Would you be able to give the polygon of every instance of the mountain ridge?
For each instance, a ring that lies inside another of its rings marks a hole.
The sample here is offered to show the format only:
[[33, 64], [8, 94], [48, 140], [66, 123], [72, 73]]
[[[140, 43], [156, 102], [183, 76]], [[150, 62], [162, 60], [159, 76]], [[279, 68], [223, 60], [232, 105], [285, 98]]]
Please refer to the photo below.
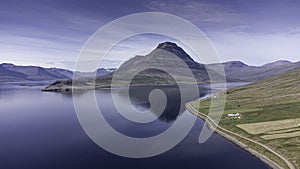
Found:
[[[300, 68], [300, 62], [292, 62], [283, 60], [279, 60], [274, 62], [268, 63], [261, 66], [251, 66], [244, 63], [240, 61], [232, 61], [221, 63], [223, 64], [226, 76], [229, 78], [240, 79], [238, 80], [243, 81], [250, 82], [257, 81], [272, 77], [283, 73], [294, 69]], [[217, 64], [209, 64], [205, 66], [209, 69], [213, 69], [216, 65]]]
[[[137, 55], [124, 62], [118, 69], [112, 69], [108, 70], [100, 68], [97, 71], [95, 81], [93, 81], [93, 76], [96, 72], [89, 73], [75, 72], [76, 77], [87, 77], [79, 84], [84, 85], [95, 85], [94, 82], [96, 82], [96, 88], [110, 87], [110, 85], [113, 75], [118, 79], [118, 85], [122, 85], [125, 80], [129, 78], [131, 74], [137, 74], [133, 80], [132, 85], [169, 85], [178, 83], [167, 73], [175, 74], [175, 78], [179, 79], [179, 83], [190, 82], [194, 80], [199, 84], [206, 84], [211, 82], [208, 74], [214, 76], [218, 79], [225, 80], [229, 82], [254, 82], [278, 75], [294, 69], [300, 68], [300, 62], [293, 62], [281, 60], [265, 64], [261, 66], [254, 66], [248, 65], [240, 61], [230, 61], [219, 64], [202, 64], [194, 61], [183, 49], [173, 42], [164, 42], [159, 44], [151, 52], [144, 56]], [[44, 68], [36, 66], [17, 66], [7, 63], [2, 63], [0, 66], [0, 73], [1, 81], [36, 80], [58, 80], [55, 85], [51, 84], [46, 89], [53, 90], [61, 90], [62, 86], [70, 87], [72, 83], [73, 72], [69, 70], [56, 68]], [[224, 67], [226, 78], [213, 71], [220, 68], [220, 65]], [[157, 67], [166, 69], [166, 73], [153, 68]], [[143, 70], [147, 67], [152, 69], [147, 70]]]
[[[1, 63], [0, 66], [0, 82], [8, 82], [29, 81], [35, 81], [52, 80], [56, 80], [71, 79], [73, 76], [74, 72], [66, 69], [56, 68], [45, 68], [38, 66], [23, 66], [15, 65], [11, 63]], [[112, 71], [107, 71], [106, 69], [100, 68], [95, 72], [76, 72], [77, 75], [89, 77], [93, 76], [96, 72], [97, 75], [104, 75], [109, 73]]]
[[[220, 64], [207, 64], [207, 65], [196, 62], [180, 47], [174, 43], [170, 42], [165, 42], [157, 45], [157, 47], [148, 54], [144, 56], [135, 56], [126, 61], [114, 72], [118, 86], [122, 86], [124, 81], [132, 80], [131, 84], [139, 86], [148, 85], [172, 85], [179, 83], [191, 82], [194, 78], [198, 84], [206, 84], [211, 82], [208, 74], [218, 77], [216, 79], [226, 80], [228, 82], [254, 82], [274, 76], [296, 68], [300, 68], [300, 64], [296, 62], [290, 67], [284, 65], [290, 63], [287, 61], [282, 61], [274, 62], [261, 66], [250, 66], [240, 61], [231, 61]], [[85, 82], [79, 80], [81, 85], [95, 85], [94, 88], [103, 88], [110, 87], [113, 75], [112, 73], [107, 75], [96, 77], [94, 82], [92, 79], [85, 79]], [[72, 80], [67, 81], [56, 82], [55, 85], [49, 85], [44, 91], [61, 91], [63, 87], [71, 87], [65, 84], [72, 84]], [[214, 70], [218, 70], [220, 65], [224, 66], [226, 77], [224, 77], [215, 72]], [[149, 67], [158, 67], [166, 69], [168, 72], [163, 72], [155, 69], [143, 70]], [[180, 79], [179, 82], [174, 82], [174, 79], [169, 76], [168, 73], [175, 75], [175, 79]], [[183, 69], [185, 65], [193, 74], [193, 76]], [[136, 74], [134, 79], [130, 79], [130, 74]], [[175, 58], [181, 59], [179, 61]]]

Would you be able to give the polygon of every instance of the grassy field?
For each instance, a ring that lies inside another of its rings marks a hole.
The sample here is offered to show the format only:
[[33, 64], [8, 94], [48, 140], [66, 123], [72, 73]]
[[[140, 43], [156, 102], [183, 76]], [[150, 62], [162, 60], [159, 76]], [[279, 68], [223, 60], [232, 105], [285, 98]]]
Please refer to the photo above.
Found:
[[289, 130], [296, 128], [298, 128], [300, 125], [300, 118], [296, 119], [291, 119], [272, 121], [255, 123], [241, 124], [236, 126], [242, 129], [251, 134], [259, 134], [266, 133], [270, 134], [272, 132], [279, 131], [277, 130], [290, 129], [285, 131], [285, 132], [289, 132]]
[[[227, 99], [224, 111], [219, 125], [224, 128], [264, 144], [283, 155], [298, 168], [300, 168], [300, 136], [298, 131], [300, 124], [300, 69], [298, 69], [266, 80], [235, 88], [226, 91]], [[207, 114], [209, 110], [212, 97], [200, 102], [193, 103], [195, 108], [200, 106], [199, 111]], [[241, 113], [241, 119], [234, 119], [228, 118], [229, 113]], [[274, 160], [283, 166], [285, 165], [278, 160]], [[275, 158], [270, 155], [266, 154], [270, 159]], [[258, 148], [256, 150], [259, 152], [264, 151]]]
[[274, 134], [261, 136], [261, 138], [268, 140], [274, 139], [285, 138], [299, 137], [300, 135], [300, 131], [296, 131], [298, 132], [290, 132], [284, 133]]
[[300, 127], [296, 128], [288, 129], [284, 130], [280, 130], [268, 132], [265, 133], [267, 134], [275, 134], [284, 133], [296, 131], [300, 131]]

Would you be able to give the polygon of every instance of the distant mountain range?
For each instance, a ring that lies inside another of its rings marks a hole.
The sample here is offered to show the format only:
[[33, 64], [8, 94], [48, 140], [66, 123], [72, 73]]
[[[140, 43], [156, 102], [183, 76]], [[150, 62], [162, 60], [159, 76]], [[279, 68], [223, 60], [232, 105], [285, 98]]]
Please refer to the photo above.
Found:
[[[8, 63], [2, 63], [4, 64], [0, 64], [0, 82], [6, 82], [31, 81], [52, 80], [56, 80], [71, 79], [73, 76], [73, 72], [69, 70], [56, 68], [46, 68], [35, 66], [18, 66]], [[113, 69], [107, 70], [103, 68], [101, 68], [97, 70], [97, 76], [100, 76], [105, 75], [109, 73], [115, 69]], [[77, 72], [77, 74], [81, 77], [91, 77], [96, 72]]]
[[[239, 61], [234, 61], [222, 63], [226, 76], [225, 78], [214, 71], [221, 64], [210, 64], [204, 65], [193, 60], [182, 48], [171, 42], [165, 42], [158, 45], [155, 49], [145, 56], [136, 56], [123, 63], [118, 69], [105, 69], [101, 68], [97, 70], [97, 76], [95, 79], [95, 84], [93, 78], [91, 78], [95, 72], [89, 72], [85, 73], [81, 72], [76, 72], [76, 75], [80, 77], [88, 77], [86, 78], [77, 78], [80, 82], [80, 86], [95, 86], [98, 88], [110, 87], [112, 78], [114, 73], [114, 78], [117, 79], [117, 85], [122, 85], [124, 81], [128, 80], [133, 73], [135, 76], [130, 83], [133, 85], [170, 85], [180, 83], [191, 82], [194, 78], [198, 84], [210, 83], [210, 79], [208, 73], [220, 79], [225, 79], [229, 82], [252, 82], [257, 81], [278, 75], [300, 67], [300, 62], [291, 63], [291, 62], [282, 60], [270, 63], [260, 66], [251, 66]], [[53, 68], [45, 68], [34, 66], [17, 66], [12, 64], [4, 63], [0, 65], [0, 82], [30, 80], [28, 81], [51, 80], [58, 80], [49, 86], [44, 90], [49, 91], [61, 91], [63, 87], [68, 88], [72, 85], [73, 72], [69, 70]], [[155, 69], [155, 67], [162, 68], [167, 71]], [[170, 74], [175, 75], [175, 77], [170, 76]]]
[[[84, 78], [84, 80], [80, 79], [76, 79], [76, 82], [79, 82], [79, 85], [72, 83], [72, 80], [58, 81], [53, 84], [48, 86], [44, 91], [60, 91], [65, 89], [63, 88], [69, 88], [71, 83], [75, 86], [87, 88], [91, 87], [100, 88], [111, 87], [111, 81], [114, 75], [114, 85], [118, 86], [122, 86], [126, 82], [130, 81], [132, 85], [138, 86], [169, 85], [176, 85], [176, 83], [191, 83], [206, 84], [210, 82], [209, 76], [204, 64], [201, 64], [194, 61], [182, 48], [171, 42], [165, 42], [160, 44], [152, 51], [148, 54], [144, 56], [136, 56], [123, 63], [115, 72], [107, 75], [101, 76], [95, 78], [95, 84], [93, 79]], [[212, 74], [220, 79], [225, 79], [225, 77], [220, 75], [212, 70], [208, 73]], [[131, 75], [135, 75], [133, 79], [131, 81]], [[230, 79], [226, 79], [229, 81], [235, 81]]]
[[[260, 80], [275, 76], [286, 72], [295, 69], [300, 68], [300, 62], [295, 62], [295, 63], [287, 61], [282, 60], [274, 62], [270, 63], [269, 63], [262, 66], [251, 66], [247, 65], [242, 62], [238, 61], [234, 61], [223, 63], [225, 72], [227, 77], [228, 78], [232, 78], [237, 79], [240, 81], [246, 81], [251, 82]], [[208, 69], [212, 69], [219, 65], [213, 64], [211, 64], [206, 66]]]
[[[226, 78], [213, 71], [221, 64], [209, 64], [205, 65], [194, 61], [182, 48], [171, 42], [165, 42], [160, 44], [151, 52], [145, 56], [136, 56], [123, 63], [115, 72], [115, 78], [118, 80], [116, 84], [121, 86], [125, 80], [129, 79], [131, 74], [136, 74], [132, 80], [131, 85], [143, 86], [144, 85], [170, 85], [178, 83], [170, 74], [174, 74], [176, 79], [180, 79], [179, 83], [190, 82], [192, 78], [195, 79], [198, 84], [202, 84], [209, 83], [210, 81], [208, 74], [213, 75], [219, 79], [225, 79], [229, 82], [251, 82], [260, 80], [275, 76], [294, 69], [300, 68], [300, 62], [293, 63], [288, 61], [278, 61], [260, 66], [250, 66], [238, 61], [234, 61], [222, 63], [226, 74]], [[86, 78], [83, 80], [79, 80], [81, 86], [92, 86], [98, 88], [110, 87], [113, 74], [109, 73], [95, 78], [95, 82], [91, 79]], [[60, 91], [64, 88], [69, 88], [72, 83], [72, 80], [60, 80], [49, 86], [44, 91]], [[168, 73], [164, 71], [156, 69], [152, 69], [151, 67], [157, 67], [164, 68]], [[192, 73], [192, 76], [184, 67], [185, 64]]]

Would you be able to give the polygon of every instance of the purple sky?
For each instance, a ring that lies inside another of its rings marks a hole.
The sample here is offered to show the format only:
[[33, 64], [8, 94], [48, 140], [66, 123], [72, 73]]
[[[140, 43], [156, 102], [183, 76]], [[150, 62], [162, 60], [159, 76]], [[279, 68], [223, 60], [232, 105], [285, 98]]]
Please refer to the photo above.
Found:
[[[48, 67], [59, 67], [72, 69], [80, 50], [90, 36], [102, 26], [122, 16], [138, 12], [146, 12], [153, 11], [170, 13], [185, 18], [197, 26], [210, 38], [217, 50], [222, 61], [239, 60], [251, 65], [260, 65], [277, 60], [282, 60], [299, 61], [300, 45], [300, 2], [295, 0], [285, 1], [268, 0], [264, 1], [258, 0], [248, 1], [242, 0], [230, 1], [218, 0], [196, 1], [184, 0], [150, 1], [142, 0], [136, 1], [112, 0], [104, 1], [94, 0], [86, 1], [70, 0], [66, 1], [58, 0], [26, 0], [22, 1], [6, 0], [0, 0], [0, 62], [9, 62], [24, 65], [38, 65]], [[156, 47], [157, 43], [161, 42], [169, 39], [159, 36], [151, 36], [139, 36], [125, 42], [130, 51], [130, 46], [134, 46], [138, 45], [146, 53], [151, 49]], [[124, 48], [116, 48], [115, 52], [115, 56], [106, 59], [104, 67], [115, 67], [128, 57], [119, 55], [127, 52]], [[139, 43], [139, 39], [143, 39], [143, 43]]]

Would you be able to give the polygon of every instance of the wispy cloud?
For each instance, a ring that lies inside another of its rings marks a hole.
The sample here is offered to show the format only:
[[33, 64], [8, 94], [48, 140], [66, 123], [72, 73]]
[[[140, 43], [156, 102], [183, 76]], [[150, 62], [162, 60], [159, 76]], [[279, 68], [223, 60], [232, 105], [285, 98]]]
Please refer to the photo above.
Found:
[[247, 63], [254, 65], [262, 65], [266, 63], [282, 59], [292, 61], [299, 61], [300, 55], [300, 50], [297, 44], [300, 44], [300, 40], [299, 35], [296, 36], [288, 32], [286, 33], [262, 34], [264, 33], [250, 33], [242, 32], [244, 33], [228, 32], [218, 33], [215, 37], [211, 39], [219, 53], [223, 61], [237, 60], [241, 60]]
[[[190, 21], [200, 28], [212, 41], [221, 57], [221, 61], [236, 60], [242, 60], [250, 64], [262, 64], [271, 60], [286, 59], [294, 61], [299, 60], [298, 49], [300, 30], [299, 14], [300, 2], [296, 1], [282, 1], [278, 0], [270, 1], [259, 1], [261, 0], [245, 1], [201, 0], [197, 1], [193, 0], [172, 0], [160, 1], [156, 0], [152, 1], [143, 0], [139, 1], [123, 1], [119, 0], [103, 1], [85, 1], [75, 0], [71, 3], [57, 0], [47, 1], [18, 1], [12, 0], [1, 2], [0, 9], [0, 62], [12, 62], [18, 64], [65, 67], [70, 69], [72, 64], [63, 64], [64, 61], [75, 62], [81, 48], [92, 34], [102, 26], [119, 17], [137, 12], [154, 11], [170, 13], [186, 19]], [[160, 42], [175, 39], [153, 36], [144, 35], [128, 39], [118, 45], [103, 59], [111, 61], [104, 63], [112, 65], [106, 67], [115, 67], [120, 61], [124, 61], [137, 54], [145, 55]], [[117, 35], [118, 31], [112, 32], [103, 38], [108, 44], [113, 37]], [[134, 31], [134, 27], [142, 27], [145, 25], [132, 25], [131, 30], [122, 30], [125, 31]], [[97, 51], [102, 53], [107, 51]], [[51, 62], [54, 64], [46, 64]]]
[[241, 14], [236, 11], [233, 10], [230, 4], [220, 4], [208, 2], [198, 1], [182, 0], [180, 0], [175, 3], [172, 2], [174, 1], [154, 1], [150, 2], [147, 6], [152, 11], [158, 11], [170, 13], [175, 14], [188, 20], [198, 25], [204, 24], [221, 24], [223, 25], [242, 23]]
[[[103, 62], [99, 63], [99, 67], [104, 68], [115, 68], [119, 66], [123, 61], [124, 60], [103, 60], [101, 61]], [[61, 65], [61, 67], [64, 67], [70, 70], [74, 70], [75, 68], [76, 62], [74, 61], [64, 61], [60, 62], [49, 62], [45, 64], [47, 64], [51, 67], [52, 64], [54, 66]], [[85, 61], [87, 62], [83, 64], [93, 64], [90, 62], [96, 62], [94, 61]]]
[[272, 3], [267, 1], [257, 1], [245, 2], [233, 1], [229, 3], [221, 1], [200, 1], [180, 0], [173, 3], [175, 1], [166, 1], [162, 2], [156, 1], [149, 3], [149, 9], [153, 11], [159, 11], [166, 12], [183, 17], [187, 19], [199, 27], [209, 38], [213, 43], [217, 50], [220, 56], [222, 61], [237, 60], [241, 60], [249, 64], [260, 65], [272, 61], [282, 59], [293, 61], [298, 61], [300, 52], [297, 46], [300, 42], [299, 37], [299, 28], [300, 22], [296, 19], [299, 14], [300, 3], [296, 2], [292, 2], [272, 1]]

